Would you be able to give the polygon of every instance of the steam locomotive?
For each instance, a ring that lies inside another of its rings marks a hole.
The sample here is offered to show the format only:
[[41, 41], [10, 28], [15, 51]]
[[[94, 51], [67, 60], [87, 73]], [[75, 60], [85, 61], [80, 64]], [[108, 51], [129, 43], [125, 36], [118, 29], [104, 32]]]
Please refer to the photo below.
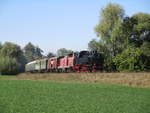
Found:
[[26, 72], [94, 72], [102, 70], [103, 68], [104, 59], [102, 54], [97, 52], [98, 51], [79, 51], [81, 52], [76, 52], [66, 55], [68, 56], [55, 57], [42, 59], [33, 61], [26, 64], [25, 69]]

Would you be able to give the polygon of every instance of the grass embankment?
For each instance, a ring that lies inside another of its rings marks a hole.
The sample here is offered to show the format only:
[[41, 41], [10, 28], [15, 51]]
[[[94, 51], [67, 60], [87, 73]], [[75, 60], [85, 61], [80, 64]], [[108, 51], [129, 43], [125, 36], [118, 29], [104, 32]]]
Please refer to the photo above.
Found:
[[80, 82], [97, 83], [116, 84], [122, 85], [135, 86], [147, 88], [150, 88], [150, 73], [49, 73], [41, 74], [37, 73], [39, 74], [24, 74], [18, 75], [16, 79], [23, 80], [32, 80], [49, 81], [55, 81], [72, 82]]
[[33, 81], [15, 80], [11, 81], [1, 80], [0, 83], [0, 113], [149, 113], [150, 111], [150, 89], [144, 88], [140, 88], [124, 86], [110, 85], [99, 84], [87, 83], [64, 83], [41, 81]]

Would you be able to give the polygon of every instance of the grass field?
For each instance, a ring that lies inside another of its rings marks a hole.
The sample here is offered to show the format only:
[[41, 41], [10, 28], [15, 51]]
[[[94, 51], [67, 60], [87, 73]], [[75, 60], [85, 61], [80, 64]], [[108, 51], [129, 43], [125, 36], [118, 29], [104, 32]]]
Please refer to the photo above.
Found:
[[55, 82], [43, 81], [21, 80], [0, 80], [0, 113], [150, 113], [150, 89], [146, 88], [142, 88], [125, 86], [111, 85], [92, 83], [86, 83], [64, 82]]

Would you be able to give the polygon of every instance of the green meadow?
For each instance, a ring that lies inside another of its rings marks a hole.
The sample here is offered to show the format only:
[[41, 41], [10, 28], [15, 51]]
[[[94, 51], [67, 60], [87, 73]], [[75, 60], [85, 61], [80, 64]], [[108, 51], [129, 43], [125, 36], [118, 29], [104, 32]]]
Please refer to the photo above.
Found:
[[64, 82], [56, 82], [42, 81], [20, 80], [2, 80], [1, 78], [0, 83], [0, 113], [150, 113], [150, 89], [148, 88], [142, 88], [126, 86], [112, 85], [103, 84], [95, 83], [86, 83]]

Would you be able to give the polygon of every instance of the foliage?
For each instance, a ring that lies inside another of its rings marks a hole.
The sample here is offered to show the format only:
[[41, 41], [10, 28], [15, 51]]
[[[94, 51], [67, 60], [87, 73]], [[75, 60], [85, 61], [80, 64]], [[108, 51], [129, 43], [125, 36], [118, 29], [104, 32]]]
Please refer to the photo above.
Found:
[[135, 19], [131, 17], [132, 18], [128, 17], [125, 17], [123, 20], [122, 24], [121, 22], [120, 33], [121, 31], [120, 38], [121, 36], [124, 40], [124, 42], [122, 44], [125, 50], [126, 49], [127, 49], [129, 45], [129, 43], [130, 43], [132, 38], [134, 34], [133, 30], [135, 25], [137, 24], [137, 20], [135, 20]]
[[43, 50], [42, 50], [37, 46], [38, 47], [34, 46], [30, 41], [24, 48], [24, 55], [26, 58], [28, 63], [29, 62], [30, 62], [37, 59], [41, 59], [43, 57], [42, 52], [43, 54]]
[[123, 23], [122, 24], [122, 28], [124, 36], [125, 37], [127, 38], [129, 44], [133, 44], [137, 47], [139, 47], [146, 41], [150, 42], [150, 15], [145, 13], [138, 13], [136, 14], [131, 17], [129, 17], [125, 18]]
[[1, 56], [5, 57], [6, 56], [13, 57], [11, 58], [16, 58], [18, 61], [19, 58], [23, 53], [20, 47], [21, 46], [19, 46], [16, 44], [9, 42], [7, 42], [4, 44], [3, 45], [0, 52]]
[[94, 51], [96, 51], [101, 52], [106, 54], [108, 51], [106, 46], [102, 41], [98, 41], [94, 39], [92, 40], [88, 43], [88, 46], [89, 50]]
[[57, 56], [65, 56], [73, 52], [72, 50], [68, 50], [64, 48], [61, 48], [57, 50]]
[[38, 47], [37, 45], [35, 48], [35, 56], [34, 54], [35, 59], [39, 59], [43, 57], [42, 52], [43, 54], [43, 50]]
[[[130, 17], [125, 18], [122, 24], [120, 31], [122, 31], [122, 37], [126, 38], [125, 49], [123, 53], [121, 54], [128, 58], [123, 58], [122, 60], [126, 59], [126, 61], [128, 61], [132, 62], [132, 66], [136, 62], [136, 67], [139, 68], [137, 69], [142, 71], [145, 70], [150, 70], [149, 50], [150, 48], [150, 15], [148, 14], [142, 13], [138, 13]], [[131, 48], [133, 46], [135, 46], [137, 49], [135, 51], [138, 49], [140, 51], [140, 55], [137, 57], [140, 58], [136, 61], [135, 60], [134, 58], [129, 58], [130, 55], [126, 54], [126, 55], [124, 54], [128, 52], [127, 51], [126, 49], [127, 49], [131, 52], [133, 52], [133, 53], [130, 54], [134, 54], [134, 47], [131, 51]], [[124, 69], [130, 71], [136, 71], [138, 70], [134, 68], [130, 69], [129, 70], [129, 66], [128, 68], [129, 64], [130, 64], [131, 67], [131, 63], [127, 63], [125, 61], [121, 61], [125, 63], [124, 64], [120, 64], [119, 68], [120, 67], [124, 67], [122, 69], [119, 69], [120, 71]], [[127, 65], [128, 69], [126, 68], [125, 68]]]
[[120, 71], [142, 71], [144, 70], [144, 66], [145, 66], [142, 61], [141, 56], [142, 58], [142, 51], [138, 48], [137, 48], [132, 47], [128, 48], [122, 52], [123, 53], [117, 55], [113, 60], [115, 62], [117, 70]]
[[98, 24], [95, 29], [95, 30], [97, 34], [101, 39], [106, 46], [109, 51], [111, 54], [111, 56], [116, 56], [117, 53], [116, 52], [117, 46], [119, 42], [118, 39], [121, 37], [116, 36], [116, 34], [114, 33], [119, 31], [119, 27], [121, 22], [122, 21], [124, 16], [124, 12], [123, 8], [119, 5], [117, 4], [109, 3], [106, 7], [101, 10], [100, 19], [99, 23]]
[[0, 51], [2, 47], [2, 46], [1, 42], [0, 45]]
[[33, 60], [38, 59], [43, 57], [42, 53], [43, 51], [37, 46], [35, 46], [30, 43], [28, 43], [25, 47], [23, 51], [20, 46], [16, 44], [9, 42], [7, 42], [2, 45], [1, 43], [0, 46], [0, 65], [1, 69], [0, 69], [2, 74], [17, 74], [19, 72], [24, 72], [25, 66], [26, 63]]
[[[6, 42], [6, 43], [2, 45], [2, 47], [0, 51], [0, 56], [3, 58], [8, 57], [10, 57], [5, 59], [15, 59], [18, 64], [19, 62], [19, 66], [17, 70], [19, 70], [20, 73], [21, 72], [25, 71], [24, 70], [24, 66], [26, 62], [26, 60], [23, 54], [23, 51], [22, 51], [20, 46], [16, 44], [10, 42]], [[18, 71], [16, 72], [17, 73], [18, 73]]]
[[11, 58], [11, 57], [6, 56], [4, 57], [0, 57], [0, 73], [3, 75], [10, 75], [17, 74], [18, 73], [20, 68], [19, 69], [20, 65], [15, 58]]
[[[105, 69], [108, 71], [115, 71], [117, 65], [117, 70], [120, 71], [133, 71], [142, 70], [140, 71], [146, 70], [150, 70], [149, 49], [150, 43], [150, 14], [142, 13], [137, 13], [130, 17], [124, 17], [125, 13], [124, 14], [124, 10], [120, 5], [112, 3], [109, 3], [105, 8], [101, 9], [100, 15], [100, 19], [98, 24], [95, 28], [96, 34], [100, 37], [100, 41], [93, 40], [89, 42], [88, 46], [90, 50], [97, 50], [103, 52], [105, 57]], [[136, 61], [136, 58], [139, 58], [140, 62]], [[130, 54], [133, 57], [129, 58]], [[140, 50], [139, 55], [138, 54], [138, 50], [139, 52]], [[136, 52], [133, 51], [135, 50]]]
[[33, 61], [34, 60], [35, 48], [33, 44], [29, 42], [24, 48], [24, 54], [27, 60], [27, 62]]
[[55, 57], [57, 55], [53, 54], [55, 53], [49, 52], [47, 55], [48, 58]]
[[148, 56], [150, 56], [150, 42], [146, 42], [146, 41], [142, 44], [141, 48], [143, 55]]
[[145, 41], [141, 46], [142, 56], [142, 61], [145, 65], [144, 70], [149, 71], [150, 71], [150, 42]]
[[115, 71], [115, 65], [114, 65], [112, 60], [117, 54], [122, 52], [124, 48], [122, 42], [125, 40], [120, 36], [121, 32], [120, 30], [121, 26], [121, 23], [123, 19], [124, 15], [124, 10], [120, 5], [112, 3], [109, 3], [105, 8], [101, 9], [100, 16], [100, 20], [98, 24], [95, 28], [95, 31], [100, 38], [100, 47], [98, 44], [95, 46], [99, 46], [100, 49], [102, 47], [104, 51], [103, 51], [106, 57], [105, 56], [105, 61], [106, 67], [107, 67], [111, 68], [107, 70], [110, 70]]
[[100, 16], [101, 14], [99, 23], [96, 27], [95, 30], [98, 36], [100, 36], [102, 39], [103, 40], [107, 43], [109, 43], [111, 40], [111, 34], [115, 25], [119, 20], [123, 18], [124, 14], [124, 11], [122, 7], [117, 4], [109, 3], [105, 8], [101, 9]]

